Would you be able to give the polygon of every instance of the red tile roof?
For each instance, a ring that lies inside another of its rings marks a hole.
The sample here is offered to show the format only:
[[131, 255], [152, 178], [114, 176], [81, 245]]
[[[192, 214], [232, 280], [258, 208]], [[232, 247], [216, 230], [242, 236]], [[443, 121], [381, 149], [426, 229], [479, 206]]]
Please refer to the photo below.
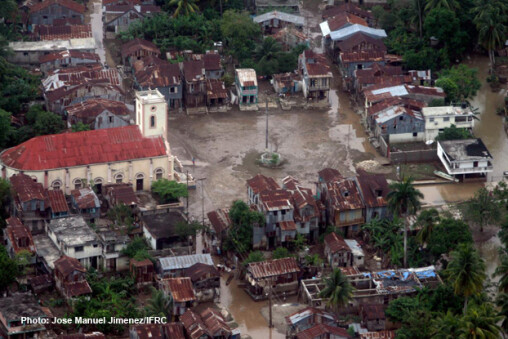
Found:
[[334, 232], [331, 233], [326, 235], [324, 239], [325, 243], [326, 246], [330, 249], [331, 253], [335, 253], [339, 252], [344, 251], [350, 252], [351, 250], [342, 237], [340, 237]]
[[191, 279], [188, 277], [181, 277], [177, 278], [169, 278], [162, 281], [164, 288], [171, 292], [172, 297], [175, 302], [184, 302], [196, 300], [196, 296], [195, 296], [193, 287]]
[[52, 211], [54, 213], [68, 212], [69, 208], [64, 194], [63, 191], [59, 190], [48, 190], [47, 192], [49, 199], [49, 204]]
[[69, 133], [41, 136], [35, 137], [17, 146], [6, 150], [0, 155], [0, 159], [4, 165], [21, 170], [42, 170], [120, 161], [143, 158], [163, 156], [167, 154], [166, 148], [162, 137], [151, 138], [143, 137], [138, 126], [126, 126], [124, 127]]
[[128, 56], [135, 55], [137, 51], [142, 50], [144, 50], [154, 54], [158, 57], [161, 53], [158, 47], [153, 43], [149, 41], [137, 38], [137, 39], [132, 40], [124, 44], [122, 47], [121, 53], [124, 58]]
[[107, 110], [117, 116], [126, 116], [131, 114], [125, 103], [117, 101], [99, 98], [92, 98], [85, 101], [80, 102], [66, 107], [65, 110], [68, 116], [73, 116], [77, 118], [86, 122], [90, 122], [103, 112]]
[[339, 337], [350, 338], [350, 337], [346, 329], [332, 326], [325, 324], [318, 324], [314, 326], [296, 334], [296, 339], [311, 339], [324, 338], [326, 334], [333, 334], [334, 338]]
[[[13, 190], [14, 194], [20, 202], [26, 202], [32, 200], [46, 200], [46, 196], [45, 191], [42, 184], [36, 182], [30, 177], [24, 174], [20, 173], [10, 177], [11, 189]], [[0, 154], [0, 159], [3, 159], [3, 155], [10, 150], [6, 150], [1, 156]]]
[[259, 174], [254, 177], [248, 180], [247, 181], [247, 185], [250, 187], [254, 194], [258, 194], [266, 190], [275, 190], [280, 189], [280, 186], [276, 183], [274, 179], [270, 177], [267, 177], [261, 174]]
[[35, 3], [30, 9], [31, 14], [32, 13], [37, 12], [50, 6], [50, 5], [57, 4], [61, 6], [65, 7], [75, 12], [83, 14], [85, 11], [85, 6], [71, 0], [43, 0], [45, 1]]
[[269, 277], [287, 274], [291, 273], [300, 272], [300, 269], [294, 257], [289, 257], [291, 258], [286, 258], [270, 260], [259, 262], [249, 263], [247, 269], [252, 275], [256, 279], [261, 279]]

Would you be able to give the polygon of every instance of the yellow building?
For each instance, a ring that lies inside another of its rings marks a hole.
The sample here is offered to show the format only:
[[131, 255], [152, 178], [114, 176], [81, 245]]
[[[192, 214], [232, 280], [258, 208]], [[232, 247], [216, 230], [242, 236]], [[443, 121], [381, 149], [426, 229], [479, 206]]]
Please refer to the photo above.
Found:
[[153, 181], [162, 178], [173, 180], [173, 158], [166, 138], [167, 128], [167, 104], [162, 94], [157, 90], [136, 92], [136, 125], [115, 128], [41, 136], [36, 137], [0, 153], [0, 165], [3, 179], [18, 173], [23, 173], [42, 183], [45, 188], [64, 190], [65, 194], [70, 194], [71, 190], [93, 183], [100, 190], [105, 183], [131, 183], [136, 190], [149, 190]]

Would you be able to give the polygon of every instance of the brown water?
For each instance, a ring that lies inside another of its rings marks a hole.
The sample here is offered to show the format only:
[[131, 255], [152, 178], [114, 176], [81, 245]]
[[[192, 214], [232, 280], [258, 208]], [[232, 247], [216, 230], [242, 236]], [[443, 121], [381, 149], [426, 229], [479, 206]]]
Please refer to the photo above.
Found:
[[97, 47], [96, 51], [100, 58], [103, 65], [106, 61], [106, 53], [103, 42], [103, 37], [104, 33], [103, 29], [102, 10], [102, 1], [98, 0], [94, 0], [88, 3], [89, 11], [89, 19], [88, 23], [92, 24], [91, 25], [92, 31], [93, 36], [96, 41]]

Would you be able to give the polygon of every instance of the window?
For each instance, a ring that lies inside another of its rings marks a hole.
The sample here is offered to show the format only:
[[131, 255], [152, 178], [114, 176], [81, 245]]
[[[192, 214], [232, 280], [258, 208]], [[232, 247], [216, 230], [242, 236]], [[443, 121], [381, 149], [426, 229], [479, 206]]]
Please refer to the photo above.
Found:
[[447, 122], [451, 120], [450, 119], [449, 117], [445, 117], [444, 116], [443, 121]]
[[401, 121], [405, 120], [403, 118], [405, 117], [401, 116], [399, 118], [400, 122]]
[[432, 117], [430, 118], [429, 119], [430, 122], [434, 122], [434, 118]]
[[115, 182], [118, 184], [122, 183], [123, 179], [123, 174], [119, 173], [120, 174], [115, 175]]
[[77, 252], [82, 252], [84, 251], [84, 247], [82, 246], [76, 246], [75, 248], [74, 246], [74, 251]]
[[156, 106], [152, 106], [151, 109], [152, 112], [156, 111], [157, 107], [156, 109]]
[[162, 179], [163, 175], [163, 171], [164, 173], [163, 169], [159, 168], [155, 170], [155, 176], [156, 180]]
[[74, 189], [79, 189], [83, 187], [83, 184], [82, 179], [78, 178], [79, 179], [75, 179], [73, 183], [74, 187]]
[[156, 120], [155, 114], [154, 116], [153, 114], [150, 118], [150, 126], [151, 128], [155, 128]]
[[98, 247], [98, 244], [93, 244], [93, 247], [96, 248]]
[[23, 52], [24, 57], [25, 56], [28, 56], [28, 52]]
[[109, 116], [108, 119], [109, 123], [113, 123], [113, 116]]
[[418, 135], [417, 131], [416, 133], [415, 131], [413, 134], [413, 137], [417, 137]]
[[282, 210], [281, 213], [283, 215], [287, 214], [286, 213], [286, 210]]

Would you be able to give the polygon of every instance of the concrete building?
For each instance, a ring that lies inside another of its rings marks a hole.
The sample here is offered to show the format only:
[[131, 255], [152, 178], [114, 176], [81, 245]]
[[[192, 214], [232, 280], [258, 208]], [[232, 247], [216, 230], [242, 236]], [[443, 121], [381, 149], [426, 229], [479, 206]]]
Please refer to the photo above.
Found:
[[0, 298], [0, 336], [4, 338], [34, 338], [38, 337], [43, 338], [48, 335], [45, 326], [42, 324], [29, 324], [21, 322], [22, 317], [29, 317], [35, 319], [39, 318], [44, 319], [53, 317], [49, 309], [41, 306], [33, 295], [29, 293], [13, 293], [8, 296]]
[[67, 116], [67, 122], [69, 127], [80, 122], [88, 126], [92, 129], [99, 129], [121, 127], [128, 126], [131, 112], [125, 103], [122, 102], [99, 98], [90, 98], [90, 99], [65, 107], [64, 112], [64, 116]]
[[269, 35], [277, 33], [280, 30], [288, 26], [292, 26], [297, 28], [302, 29], [305, 23], [305, 19], [304, 17], [279, 11], [270, 11], [254, 17], [253, 21], [259, 24], [261, 27], [263, 34]]
[[164, 213], [158, 213], [147, 215], [143, 215], [141, 218], [141, 223], [143, 230], [143, 234], [148, 243], [153, 250], [160, 250], [178, 246], [181, 243], [187, 243], [187, 239], [181, 239], [177, 231], [178, 224], [187, 224], [187, 219], [178, 209]]
[[326, 59], [325, 55], [316, 53], [311, 50], [305, 50], [299, 57], [298, 64], [300, 73], [302, 74], [303, 80], [302, 88], [304, 96], [310, 101], [315, 102], [324, 102], [325, 104], [329, 104], [329, 94], [332, 77], [332, 73]]
[[453, 124], [458, 128], [464, 128], [471, 132], [474, 127], [475, 118], [473, 113], [470, 108], [465, 108], [450, 106], [443, 106], [441, 107], [425, 107], [422, 109], [422, 113], [425, 120], [425, 141], [435, 140], [439, 133], [443, 131], [446, 128], [450, 128]]
[[78, 259], [83, 266], [98, 269], [100, 266], [102, 255], [102, 245], [96, 233], [88, 225], [82, 217], [70, 217], [52, 220], [47, 226], [47, 234], [63, 255]]
[[37, 267], [43, 271], [49, 273], [53, 272], [54, 268], [54, 262], [61, 257], [60, 252], [58, 248], [51, 239], [47, 235], [43, 234], [35, 235], [34, 234], [33, 239], [36, 250], [37, 258]]
[[129, 269], [129, 258], [121, 251], [125, 249], [130, 241], [130, 239], [127, 235], [118, 233], [118, 232], [107, 230], [98, 230], [97, 232], [102, 249], [102, 256], [101, 260], [103, 269], [107, 272], [117, 272], [127, 270]]
[[488, 173], [493, 171], [493, 158], [481, 139], [466, 139], [462, 140], [458, 140], [438, 141], [437, 146], [437, 154], [448, 174], [457, 178], [463, 181], [479, 179], [486, 180]]
[[136, 122], [138, 126], [129, 126], [73, 133], [39, 136], [0, 153], [0, 166], [3, 178], [9, 178], [14, 174], [22, 172], [41, 183], [44, 188], [61, 189], [67, 194], [85, 179], [87, 183], [92, 182], [96, 185], [111, 183], [132, 183], [137, 190], [149, 190], [153, 181], [158, 176], [173, 180], [173, 157], [170, 152], [169, 144], [165, 139], [167, 135], [167, 105], [161, 93], [156, 91], [136, 92]]
[[14, 52], [6, 57], [8, 61], [16, 64], [33, 65], [40, 65], [40, 58], [45, 55], [58, 51], [74, 51], [91, 53], [95, 53], [97, 46], [94, 38], [84, 38], [80, 39], [57, 40], [47, 41], [20, 41], [10, 42], [9, 47]]
[[254, 69], [235, 69], [235, 81], [236, 91], [238, 96], [238, 100], [240, 110], [258, 110], [258, 86], [256, 73]]
[[425, 121], [421, 113], [404, 106], [392, 106], [373, 115], [369, 118], [373, 121], [373, 126], [376, 137], [385, 137], [390, 144], [424, 141], [425, 137]]

